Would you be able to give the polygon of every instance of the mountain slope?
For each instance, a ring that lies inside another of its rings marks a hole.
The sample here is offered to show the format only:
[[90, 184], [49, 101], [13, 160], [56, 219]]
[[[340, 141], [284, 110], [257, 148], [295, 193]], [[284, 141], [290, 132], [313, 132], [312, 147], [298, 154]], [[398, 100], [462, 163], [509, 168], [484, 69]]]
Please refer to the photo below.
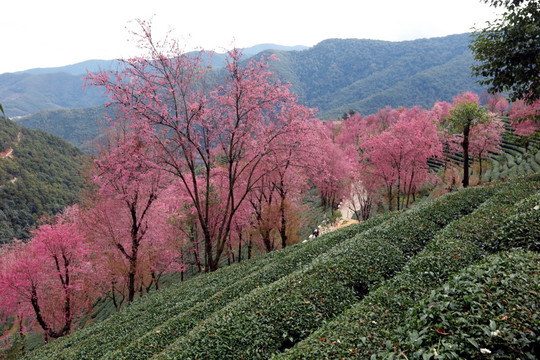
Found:
[[75, 201], [82, 187], [82, 179], [80, 175], [83, 154], [80, 150], [59, 137], [41, 131], [26, 129], [0, 116], [0, 153], [4, 154], [0, 158], [0, 243], [9, 241], [14, 238], [23, 239], [28, 237], [29, 231], [36, 223], [39, 218], [46, 214], [54, 214]]
[[84, 80], [82, 75], [71, 75], [67, 73], [51, 73], [39, 74], [17, 73], [8, 73], [0, 75], [0, 100], [7, 116], [12, 117], [27, 115], [46, 109], [75, 108], [98, 106], [104, 104], [107, 98], [101, 89], [91, 87], [83, 89]]
[[[540, 173], [508, 182], [458, 191], [424, 203], [404, 212], [388, 214], [252, 260], [243, 262], [148, 295], [106, 320], [51, 343], [26, 357], [30, 359], [203, 359], [267, 359], [366, 358], [382, 356], [397, 349], [418, 346], [421, 342], [408, 342], [408, 325], [415, 329], [423, 324], [409, 308], [420, 306], [419, 311], [426, 311], [441, 303], [429, 303], [430, 298], [444, 297], [451, 283], [455, 290], [451, 295], [456, 302], [466, 302], [468, 298], [459, 294], [475, 290], [492, 300], [492, 306], [474, 307], [473, 329], [490, 328], [493, 316], [497, 316], [495, 326], [506, 329], [508, 335], [497, 340], [497, 346], [513, 353], [517, 357], [534, 356], [535, 336], [540, 332], [539, 309], [533, 305], [539, 303], [540, 244], [533, 241], [539, 233], [539, 212], [533, 209], [540, 199]], [[489, 332], [481, 331], [468, 335], [472, 342], [456, 337], [466, 358], [473, 358], [468, 352], [486, 348], [497, 351]], [[458, 321], [452, 326], [433, 324], [435, 330], [440, 326], [439, 336], [463, 334], [457, 331], [463, 322]], [[441, 307], [439, 312], [451, 320], [463, 312]], [[501, 279], [501, 290], [495, 293], [498, 284], [483, 288], [483, 283]], [[508, 229], [523, 228], [519, 237], [508, 237]], [[518, 303], [527, 305], [527, 314], [514, 306]], [[517, 246], [530, 250], [503, 252]], [[491, 313], [498, 307], [501, 314]], [[439, 338], [432, 339], [435, 346]]]
[[[307, 106], [319, 108], [322, 119], [339, 116], [350, 108], [363, 114], [375, 113], [379, 108], [389, 105], [393, 107], [419, 105], [428, 107], [438, 100], [448, 101], [457, 94], [465, 90], [480, 92], [482, 89], [471, 76], [470, 67], [474, 60], [468, 47], [470, 34], [463, 34], [436, 38], [397, 42], [353, 39], [328, 39], [307, 50], [302, 47], [283, 47], [278, 45], [266, 44], [245, 49], [245, 56], [269, 56], [274, 52], [281, 61], [270, 64], [278, 76], [292, 84], [292, 89]], [[34, 69], [20, 73], [0, 75], [0, 100], [9, 116], [23, 116], [43, 110], [97, 106], [105, 103], [105, 98], [99, 89], [91, 88], [82, 91], [83, 77], [87, 70], [96, 71], [112, 66], [118, 66], [118, 62], [93, 60], [65, 67], [46, 69]], [[224, 65], [225, 55], [216, 53], [209, 60], [213, 68], [217, 70]]]
[[278, 52], [277, 56], [282, 61], [272, 65], [275, 72], [292, 83], [293, 89], [308, 106], [318, 108], [321, 112], [320, 117], [325, 118], [340, 115], [350, 108], [363, 114], [375, 113], [379, 108], [389, 105], [393, 107], [419, 105], [429, 107], [437, 100], [448, 101], [458, 93], [467, 90], [480, 92], [482, 89], [471, 76], [470, 69], [473, 59], [469, 47], [469, 33], [444, 37], [397, 42], [350, 39], [332, 39], [323, 41], [314, 47], [300, 52]]
[[43, 110], [31, 115], [17, 119], [16, 123], [28, 128], [41, 130], [60, 137], [76, 146], [87, 150], [91, 150], [91, 143], [99, 134], [100, 126], [107, 126], [105, 118], [114, 113], [103, 105], [95, 107], [51, 110]]

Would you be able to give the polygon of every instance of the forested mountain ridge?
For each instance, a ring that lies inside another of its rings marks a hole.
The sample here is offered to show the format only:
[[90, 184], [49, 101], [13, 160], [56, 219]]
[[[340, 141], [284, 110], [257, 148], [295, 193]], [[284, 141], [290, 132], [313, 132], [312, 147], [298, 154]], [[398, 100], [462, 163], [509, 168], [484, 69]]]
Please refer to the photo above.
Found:
[[28, 129], [17, 125], [4, 117], [0, 117], [0, 179], [0, 243], [6, 242], [16, 238], [22, 239], [27, 237], [31, 229], [39, 218], [46, 214], [52, 215], [75, 201], [82, 187], [83, 183], [80, 173], [83, 156], [82, 151], [58, 137], [41, 131]]
[[113, 115], [111, 108], [106, 108], [104, 104], [95, 107], [68, 109], [44, 110], [32, 115], [17, 120], [18, 124], [31, 129], [39, 129], [54, 135], [59, 136], [76, 146], [85, 150], [91, 150], [91, 143], [99, 134], [100, 127], [107, 126], [106, 116]]
[[[288, 49], [304, 49], [300, 47], [286, 48], [270, 44], [245, 50], [245, 58], [265, 56], [275, 53], [280, 61], [271, 63], [272, 70], [281, 78], [291, 83], [293, 90], [307, 106], [318, 108], [323, 119], [339, 116], [350, 109], [365, 114], [374, 113], [380, 108], [388, 105], [392, 107], [420, 105], [429, 108], [436, 100], [448, 101], [457, 94], [466, 90], [481, 92], [482, 89], [471, 75], [472, 55], [469, 46], [470, 33], [443, 37], [396, 42], [359, 39], [329, 39], [302, 51]], [[117, 62], [93, 60], [65, 67], [52, 69], [35, 69], [20, 73], [0, 74], [0, 100], [10, 116], [24, 116], [43, 110], [100, 106], [106, 101], [100, 89], [87, 88], [83, 92], [83, 68], [95, 71], [119, 64]], [[224, 54], [216, 54], [208, 58], [213, 68], [218, 69], [224, 65]], [[266, 48], [263, 52], [254, 55], [254, 51]], [[82, 71], [80, 75], [73, 74]]]
[[471, 75], [470, 67], [474, 61], [469, 46], [470, 34], [462, 34], [443, 37], [398, 42], [352, 39], [330, 39], [302, 52], [276, 52], [279, 62], [271, 65], [273, 69], [280, 77], [291, 82], [292, 88], [306, 105], [318, 108], [323, 119], [339, 116], [350, 109], [365, 114], [375, 113], [379, 109], [388, 105], [392, 107], [419, 105], [429, 108], [436, 100], [449, 101], [457, 94], [467, 90], [481, 93], [482, 89]]

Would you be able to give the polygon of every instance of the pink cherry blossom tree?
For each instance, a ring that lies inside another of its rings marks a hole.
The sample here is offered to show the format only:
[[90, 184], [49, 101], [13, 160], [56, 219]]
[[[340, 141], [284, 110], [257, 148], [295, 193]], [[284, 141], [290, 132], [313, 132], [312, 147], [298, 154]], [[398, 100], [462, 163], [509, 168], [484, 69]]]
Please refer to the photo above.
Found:
[[511, 125], [514, 129], [514, 134], [521, 137], [526, 149], [527, 149], [531, 139], [538, 131], [540, 127], [540, 100], [536, 100], [530, 104], [525, 103], [523, 100], [518, 100], [512, 104], [509, 115], [512, 121]]
[[163, 190], [166, 176], [157, 166], [155, 162], [157, 155], [155, 148], [150, 145], [154, 130], [149, 124], [130, 115], [134, 115], [125, 109], [121, 109], [116, 122], [111, 125], [107, 140], [99, 155], [94, 161], [94, 174], [93, 181], [98, 187], [97, 193], [98, 203], [91, 212], [100, 220], [98, 226], [102, 228], [104, 237], [112, 246], [112, 251], [118, 253], [128, 265], [127, 276], [127, 302], [133, 301], [137, 288], [137, 276], [141, 276], [139, 269], [141, 244], [145, 241], [149, 229], [154, 225], [150, 219], [158, 194]]
[[442, 147], [437, 135], [436, 125], [428, 111], [416, 107], [411, 109], [402, 109], [397, 122], [377, 136], [373, 136], [363, 144], [364, 160], [373, 167], [373, 176], [378, 177], [386, 190], [389, 209], [393, 209], [394, 189], [395, 191], [397, 209], [408, 206], [411, 194], [413, 196], [420, 186], [430, 180], [427, 162], [428, 158], [435, 158], [441, 155]]
[[101, 274], [96, 272], [89, 258], [92, 251], [89, 243], [87, 243], [70, 217], [69, 210], [59, 215], [50, 223], [43, 224], [33, 231], [31, 240], [25, 243], [18, 241], [1, 248], [0, 271], [0, 306], [3, 311], [18, 317], [25, 326], [21, 331], [27, 331], [37, 325], [43, 331], [45, 338], [57, 338], [70, 332], [77, 320], [91, 312], [91, 305], [99, 293], [101, 282]]
[[499, 115], [505, 115], [505, 114], [509, 107], [509, 103], [503, 95], [499, 93], [498, 93], [491, 95], [487, 95], [487, 99], [486, 106], [488, 110], [492, 113]]
[[348, 193], [357, 163], [357, 154], [352, 152], [348, 152], [341, 149], [338, 145], [331, 141], [331, 137], [327, 134], [322, 134], [319, 143], [319, 151], [321, 155], [317, 160], [315, 170], [310, 177], [318, 189], [324, 209], [330, 208], [333, 216], [338, 204]]
[[[125, 67], [116, 71], [89, 76], [91, 84], [104, 86], [112, 99], [122, 109], [131, 114], [131, 118], [144, 120], [153, 129], [158, 129], [153, 139], [161, 154], [159, 165], [178, 179], [191, 200], [203, 238], [205, 255], [208, 259], [209, 270], [216, 270], [229, 238], [234, 216], [250, 192], [261, 179], [262, 174], [257, 171], [280, 138], [295, 136], [295, 122], [280, 115], [298, 102], [289, 90], [289, 85], [282, 84], [269, 70], [266, 62], [254, 60], [243, 63], [241, 51], [237, 50], [229, 51], [227, 64], [223, 72], [214, 78], [199, 56], [193, 57], [184, 53], [176, 42], [167, 40], [158, 44], [152, 37], [151, 24], [140, 21], [142, 32], [139, 39], [148, 52], [147, 56], [126, 60]], [[220, 200], [219, 211], [212, 211], [216, 200]], [[217, 190], [217, 183], [224, 185]]]
[[472, 129], [470, 136], [470, 154], [478, 159], [479, 163], [479, 183], [482, 183], [483, 163], [483, 159], [487, 158], [490, 152], [497, 153], [501, 153], [502, 151], [501, 145], [502, 141], [502, 135], [505, 131], [504, 124], [500, 118], [493, 116], [492, 120], [485, 123], [482, 123]]

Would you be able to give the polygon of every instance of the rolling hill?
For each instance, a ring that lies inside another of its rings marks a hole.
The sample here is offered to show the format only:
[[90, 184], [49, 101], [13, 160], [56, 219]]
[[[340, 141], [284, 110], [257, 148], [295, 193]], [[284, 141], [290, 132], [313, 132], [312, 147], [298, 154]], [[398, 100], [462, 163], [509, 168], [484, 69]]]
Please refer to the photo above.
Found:
[[[449, 100], [457, 94], [465, 90], [481, 92], [481, 88], [471, 76], [470, 67], [473, 60], [469, 47], [469, 33], [436, 38], [397, 42], [354, 39], [328, 39], [311, 48], [297, 47], [284, 47], [272, 44], [261, 45], [244, 50], [247, 58], [251, 56], [267, 56], [274, 52], [281, 61], [272, 63], [272, 69], [279, 77], [290, 82], [293, 90], [307, 106], [318, 108], [323, 119], [340, 116], [350, 109], [365, 114], [374, 113], [380, 108], [388, 105], [393, 107], [419, 105], [429, 107], [437, 100]], [[48, 69], [33, 69], [25, 72], [0, 75], [0, 100], [9, 116], [25, 116], [44, 110], [90, 107], [101, 105], [106, 101], [100, 89], [91, 88], [82, 91], [84, 69], [95, 71], [119, 64], [117, 62], [93, 60], [65, 67]], [[214, 54], [211, 64], [218, 72], [224, 63], [224, 54]]]
[[95, 107], [49, 110], [43, 110], [29, 116], [18, 119], [16, 119], [17, 124], [32, 129], [38, 129], [60, 137], [78, 147], [85, 150], [91, 150], [91, 143], [99, 134], [100, 126], [108, 126], [105, 118], [112, 114], [112, 110], [107, 108], [103, 104]]
[[388, 213], [305, 242], [189, 280], [145, 296], [107, 319], [50, 343], [27, 355], [25, 359], [321, 359], [398, 358], [406, 354], [407, 358], [537, 358], [540, 339], [540, 256], [539, 229], [540, 173], [504, 182], [456, 191], [398, 213]]
[[75, 202], [83, 184], [80, 172], [84, 156], [81, 150], [58, 137], [39, 130], [33, 130], [22, 127], [5, 118], [0, 116], [0, 243], [10, 241], [14, 238], [26, 239], [39, 218], [46, 214], [52, 215], [61, 210], [66, 206]]
[[469, 33], [436, 38], [397, 42], [353, 39], [330, 39], [302, 52], [276, 52], [277, 56], [281, 61], [273, 66], [274, 71], [283, 78], [291, 82], [293, 89], [308, 106], [318, 108], [323, 119], [340, 116], [350, 108], [365, 115], [372, 113], [388, 105], [392, 107], [420, 105], [429, 108], [436, 100], [449, 101], [457, 94], [466, 90], [481, 92], [482, 89], [471, 76], [470, 66], [474, 61], [469, 47]]

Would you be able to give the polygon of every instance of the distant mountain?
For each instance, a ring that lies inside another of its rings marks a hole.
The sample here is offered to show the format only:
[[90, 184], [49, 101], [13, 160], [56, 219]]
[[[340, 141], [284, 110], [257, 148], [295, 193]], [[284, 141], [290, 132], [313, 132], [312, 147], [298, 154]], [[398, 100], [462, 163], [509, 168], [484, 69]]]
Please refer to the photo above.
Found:
[[332, 39], [326, 40], [311, 48], [300, 52], [277, 51], [276, 55], [282, 61], [272, 64], [273, 70], [283, 78], [291, 82], [292, 88], [306, 105], [320, 109], [320, 117], [326, 119], [339, 116], [350, 109], [365, 114], [374, 113], [380, 108], [388, 105], [393, 107], [418, 105], [429, 107], [437, 100], [451, 101], [452, 97], [463, 91], [468, 90], [479, 92], [483, 90], [471, 75], [470, 65], [474, 62], [469, 46], [470, 34], [462, 34], [436, 38], [397, 42], [351, 39]]
[[39, 129], [63, 138], [72, 144], [85, 150], [91, 150], [92, 145], [91, 143], [98, 135], [101, 126], [107, 126], [105, 117], [113, 117], [112, 110], [107, 108], [103, 105], [95, 107], [68, 109], [46, 110], [40, 111], [34, 114], [16, 119], [16, 123], [25, 127], [33, 129]]
[[72, 75], [65, 72], [31, 74], [33, 73], [8, 73], [0, 75], [0, 102], [3, 106], [7, 116], [12, 117], [28, 115], [47, 109], [76, 108], [97, 106], [105, 103], [107, 98], [103, 93], [102, 89], [91, 87], [83, 89], [84, 80], [82, 75]]
[[[281, 78], [292, 83], [292, 89], [307, 106], [318, 108], [320, 119], [339, 118], [350, 109], [365, 115], [376, 112], [380, 108], [419, 105], [428, 108], [437, 100], [449, 101], [458, 93], [468, 90], [479, 92], [484, 91], [471, 75], [470, 67], [474, 60], [469, 47], [470, 33], [436, 38], [397, 42], [354, 39], [328, 39], [310, 48], [302, 47], [285, 47], [273, 44], [264, 44], [244, 49], [245, 57], [278, 55], [279, 62], [270, 61], [272, 70]], [[78, 146], [88, 139], [84, 136], [95, 132], [96, 106], [102, 105], [106, 100], [100, 89], [87, 88], [83, 93], [81, 75], [72, 75], [87, 69], [93, 71], [119, 65], [114, 61], [91, 60], [86, 62], [65, 67], [48, 69], [35, 69], [20, 73], [0, 75], [0, 99], [9, 117], [36, 114], [19, 120], [23, 125], [52, 132], [61, 136]], [[226, 55], [216, 53], [207, 59], [217, 72], [224, 64]], [[48, 111], [35, 114], [40, 111], [53, 109], [58, 111]], [[89, 111], [79, 108], [92, 107]], [[75, 108], [79, 110], [61, 111]], [[92, 128], [84, 129], [85, 124]]]
[[59, 67], [37, 68], [30, 69], [22, 71], [16, 72], [13, 74], [44, 74], [65, 73], [76, 76], [85, 75], [88, 71], [92, 72], [96, 72], [102, 69], [108, 69], [113, 68], [119, 65], [121, 61], [115, 60], [88, 60], [83, 62], [78, 63]]
[[9, 241], [14, 238], [26, 239], [39, 218], [46, 214], [52, 215], [75, 202], [84, 184], [80, 174], [84, 154], [79, 149], [58, 137], [39, 130], [33, 130], [22, 127], [0, 116], [0, 243]]
[[250, 56], [255, 55], [267, 50], [290, 51], [302, 51], [310, 48], [302, 45], [292, 46], [286, 46], [274, 44], [259, 44], [261, 45], [256, 45], [248, 48], [244, 48], [243, 51], [246, 56]]
[[[79, 63], [60, 67], [36, 68], [18, 72], [0, 74], [0, 101], [9, 117], [27, 116], [42, 110], [69, 109], [75, 108], [92, 107], [104, 104], [106, 100], [102, 90], [90, 87], [83, 90], [84, 78], [88, 72], [94, 72], [114, 68], [121, 67], [122, 63], [117, 60], [90, 60]], [[283, 51], [302, 50], [308, 48], [304, 46], [285, 46], [273, 44], [262, 44], [244, 49], [245, 56], [249, 57], [266, 50], [273, 49]], [[226, 55], [218, 52], [211, 55], [205, 53], [204, 58], [213, 68], [222, 68], [225, 64]]]

